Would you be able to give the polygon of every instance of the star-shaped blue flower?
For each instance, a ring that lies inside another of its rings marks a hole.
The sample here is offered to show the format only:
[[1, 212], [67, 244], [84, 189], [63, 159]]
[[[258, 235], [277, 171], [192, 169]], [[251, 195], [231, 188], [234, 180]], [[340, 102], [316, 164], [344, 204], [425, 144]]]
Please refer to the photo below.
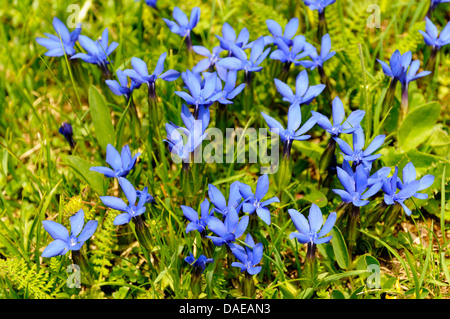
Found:
[[176, 21], [172, 21], [164, 18], [163, 19], [171, 31], [171, 32], [176, 34], [182, 37], [186, 37], [186, 38], [190, 37], [190, 33], [195, 27], [198, 23], [200, 18], [200, 7], [194, 7], [191, 11], [189, 20], [187, 16], [179, 7], [174, 7], [173, 12], [173, 17]]
[[284, 129], [283, 125], [279, 122], [273, 118], [266, 114], [262, 112], [261, 113], [265, 120], [271, 131], [279, 135], [283, 143], [289, 143], [295, 140], [301, 141], [302, 140], [306, 140], [310, 138], [310, 135], [303, 135], [307, 132], [317, 123], [317, 117], [313, 116], [310, 118], [301, 126], [302, 118], [300, 106], [299, 104], [294, 104], [290, 106], [288, 113], [288, 120], [287, 129]]
[[318, 118], [317, 124], [323, 129], [330, 133], [333, 138], [337, 138], [341, 133], [347, 134], [351, 134], [360, 127], [360, 123], [363, 118], [366, 111], [360, 110], [353, 111], [345, 120], [345, 112], [343, 104], [339, 97], [335, 97], [332, 103], [332, 111], [333, 125], [327, 117], [315, 111], [312, 111], [312, 114]]
[[430, 46], [439, 50], [441, 47], [450, 43], [450, 23], [449, 21], [440, 33], [437, 28], [427, 16], [426, 19], [426, 23], [425, 32], [421, 30], [418, 31], [423, 35], [425, 43]]
[[335, 51], [331, 51], [331, 40], [329, 34], [325, 34], [322, 38], [321, 43], [321, 47], [320, 54], [318, 54], [316, 49], [309, 44], [307, 44], [313, 48], [306, 50], [310, 53], [308, 54], [312, 61], [304, 60], [298, 62], [297, 64], [301, 65], [308, 69], [313, 70], [317, 67], [323, 67], [323, 64], [328, 60], [333, 57], [336, 53]]
[[69, 56], [73, 56], [76, 52], [74, 48], [75, 42], [78, 41], [78, 38], [81, 32], [81, 24], [79, 24], [74, 31], [70, 32], [63, 22], [56, 17], [54, 17], [53, 22], [53, 27], [56, 33], [56, 35], [45, 33], [48, 38], [36, 38], [37, 43], [49, 50], [45, 54], [46, 56], [55, 57], [59, 57], [65, 54]]
[[270, 19], [266, 20], [266, 24], [268, 29], [272, 36], [265, 36], [265, 44], [275, 43], [278, 38], [285, 43], [290, 48], [293, 44], [293, 38], [297, 32], [299, 24], [298, 18], [294, 17], [286, 25], [284, 31], [280, 25], [275, 21]]
[[374, 195], [380, 190], [382, 186], [382, 182], [378, 182], [374, 184], [369, 188], [368, 177], [368, 173], [361, 164], [356, 167], [356, 171], [352, 176], [347, 173], [347, 171], [339, 167], [336, 168], [337, 172], [338, 178], [344, 188], [345, 189], [332, 189], [332, 191], [340, 196], [343, 202], [347, 203], [351, 203], [355, 206], [359, 207], [367, 205], [370, 201], [367, 199]]
[[184, 215], [190, 222], [186, 228], [186, 233], [191, 231], [196, 230], [201, 233], [205, 231], [207, 225], [208, 219], [213, 215], [213, 210], [210, 211], [209, 206], [210, 208], [209, 202], [206, 198], [201, 204], [201, 213], [199, 218], [198, 214], [195, 210], [188, 206], [181, 205], [182, 210]]
[[108, 177], [113, 177], [117, 178], [122, 177], [126, 177], [131, 170], [135, 166], [137, 158], [142, 154], [138, 153], [132, 157], [130, 149], [128, 145], [125, 145], [122, 149], [121, 154], [116, 150], [113, 145], [109, 144], [108, 143], [106, 151], [106, 162], [113, 168], [103, 167], [104, 166], [91, 167], [90, 170], [98, 172]]
[[330, 213], [324, 224], [322, 214], [320, 208], [316, 204], [312, 204], [309, 212], [308, 221], [303, 214], [293, 209], [289, 209], [288, 212], [298, 232], [293, 232], [290, 234], [290, 238], [297, 238], [298, 241], [303, 244], [312, 243], [316, 245], [320, 244], [327, 243], [331, 240], [332, 236], [326, 236], [332, 229], [335, 223], [337, 217], [336, 212]]
[[399, 50], [396, 50], [391, 56], [390, 60], [389, 65], [386, 63], [378, 59], [377, 60], [381, 65], [385, 75], [390, 77], [394, 80], [400, 80], [410, 65], [412, 58], [412, 54], [410, 50], [402, 55]]
[[121, 69], [117, 69], [116, 74], [118, 80], [112, 80], [108, 79], [104, 81], [108, 86], [112, 93], [118, 96], [120, 96], [124, 95], [127, 99], [128, 100], [130, 96], [131, 96], [134, 89], [140, 87], [141, 84], [136, 83], [133, 79], [131, 81], [130, 85], [126, 74]]
[[362, 164], [366, 167], [381, 156], [381, 154], [372, 154], [381, 147], [385, 140], [386, 135], [380, 135], [376, 136], [372, 142], [364, 150], [365, 141], [365, 137], [364, 132], [362, 128], [358, 128], [352, 135], [353, 139], [353, 149], [343, 140], [340, 138], [335, 138], [340, 148], [344, 155], [344, 159], [348, 161], [352, 161], [353, 165], [357, 165]]
[[260, 65], [265, 59], [270, 52], [270, 48], [264, 49], [264, 37], [260, 37], [253, 43], [250, 54], [250, 57], [248, 57], [245, 51], [241, 48], [236, 45], [231, 45], [231, 51], [234, 55], [231, 57], [226, 57], [220, 60], [217, 64], [219, 66], [229, 70], [243, 70], [247, 73], [252, 72], [258, 72], [262, 70], [262, 68]]
[[71, 231], [70, 234], [64, 226], [56, 222], [47, 220], [42, 222], [44, 228], [54, 240], [47, 246], [42, 254], [42, 257], [53, 257], [66, 254], [70, 250], [78, 251], [84, 244], [94, 233], [98, 225], [98, 222], [94, 220], [88, 221], [84, 226], [84, 212], [82, 209], [69, 218], [71, 227]]
[[291, 104], [304, 104], [308, 105], [327, 87], [323, 84], [309, 86], [309, 80], [307, 71], [303, 70], [297, 75], [296, 80], [296, 93], [294, 94], [290, 86], [278, 79], [274, 79], [277, 90], [283, 97], [283, 101], [287, 101]]
[[261, 271], [262, 267], [257, 265], [261, 262], [263, 255], [263, 247], [262, 243], [255, 243], [251, 235], [247, 233], [245, 241], [246, 246], [244, 248], [236, 244], [235, 244], [231, 250], [233, 254], [240, 262], [232, 262], [231, 266], [240, 268], [240, 271], [243, 272], [247, 271], [248, 274], [252, 275], [256, 275]]
[[264, 221], [269, 226], [271, 222], [270, 210], [266, 207], [275, 202], [279, 202], [279, 198], [275, 196], [271, 198], [264, 201], [263, 200], [269, 190], [269, 178], [266, 173], [258, 178], [255, 193], [253, 193], [250, 186], [244, 183], [240, 183], [240, 192], [242, 197], [244, 201], [242, 208], [243, 212], [250, 214], [256, 213], [260, 219]]
[[214, 261], [214, 259], [210, 258], [205, 257], [207, 256], [201, 255], [196, 259], [192, 253], [189, 253], [189, 257], [188, 255], [184, 260], [196, 269], [200, 270], [200, 274], [203, 273], [208, 263], [213, 263]]
[[128, 205], [120, 198], [112, 196], [101, 196], [100, 199], [106, 206], [119, 211], [121, 211], [124, 213], [118, 215], [114, 220], [113, 225], [121, 225], [126, 224], [130, 222], [132, 218], [136, 217], [142, 214], [146, 211], [146, 207], [144, 205], [146, 204], [148, 195], [148, 190], [146, 186], [140, 194], [140, 198], [136, 206], [137, 197], [137, 193], [135, 188], [127, 179], [120, 177], [119, 180], [119, 184], [125, 195], [128, 201]]
[[164, 69], [164, 62], [168, 53], [163, 52], [160, 56], [157, 63], [155, 68], [152, 74], [149, 74], [148, 67], [146, 63], [142, 59], [135, 57], [131, 58], [131, 64], [134, 69], [128, 69], [123, 71], [124, 74], [130, 77], [133, 81], [139, 85], [147, 84], [149, 89], [149, 96], [156, 98], [155, 85], [157, 79], [161, 79], [167, 81], [173, 81], [177, 79], [181, 74], [177, 71], [173, 70], [169, 70], [163, 73]]
[[233, 207], [229, 207], [228, 214], [223, 222], [216, 217], [212, 215], [208, 220], [208, 229], [213, 232], [217, 236], [205, 236], [212, 240], [213, 244], [217, 246], [221, 246], [225, 244], [232, 248], [236, 239], [241, 237], [245, 231], [248, 225], [249, 220], [249, 216], [243, 216], [240, 220], [237, 211]]
[[104, 67], [109, 64], [108, 57], [117, 47], [119, 44], [116, 42], [112, 42], [109, 46], [108, 41], [108, 30], [109, 29], [105, 28], [102, 34], [101, 39], [94, 41], [86, 36], [80, 35], [78, 39], [80, 44], [88, 53], [78, 53], [72, 56], [71, 59], [75, 59], [79, 58], [88, 63], [95, 64]]
[[249, 40], [249, 32], [247, 28], [243, 28], [237, 37], [235, 31], [226, 21], [222, 27], [222, 36], [216, 35], [220, 42], [220, 47], [224, 50], [229, 51], [229, 54], [232, 54], [231, 49], [233, 45], [234, 45], [240, 48], [246, 48]]
[[211, 202], [214, 206], [213, 211], [217, 212], [223, 215], [224, 219], [227, 215], [230, 207], [234, 208], [239, 212], [240, 208], [240, 204], [242, 199], [240, 192], [240, 182], [235, 180], [230, 186], [229, 196], [228, 201], [228, 205], [224, 196], [217, 187], [212, 184], [208, 184], [208, 195]]

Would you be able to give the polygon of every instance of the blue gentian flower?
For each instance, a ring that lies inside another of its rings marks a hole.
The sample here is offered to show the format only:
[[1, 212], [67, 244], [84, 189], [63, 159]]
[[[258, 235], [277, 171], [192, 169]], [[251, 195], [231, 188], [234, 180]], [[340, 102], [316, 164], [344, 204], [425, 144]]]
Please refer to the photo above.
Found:
[[112, 93], [118, 96], [120, 96], [124, 95], [126, 97], [127, 101], [131, 96], [134, 89], [140, 87], [141, 84], [136, 83], [134, 80], [131, 80], [131, 84], [129, 86], [129, 83], [127, 75], [120, 69], [119, 68], [116, 72], [117, 78], [119, 80], [112, 80], [108, 79], [104, 81], [108, 86]]
[[211, 216], [208, 220], [208, 229], [212, 231], [216, 236], [205, 236], [210, 239], [211, 239], [214, 245], [219, 246], [226, 244], [231, 248], [233, 247], [236, 239], [241, 237], [245, 231], [248, 225], [249, 220], [249, 216], [245, 215], [239, 220], [238, 214], [235, 208], [230, 206], [228, 210], [228, 214], [223, 222], [214, 216]]
[[245, 240], [246, 246], [244, 248], [236, 244], [231, 250], [233, 254], [240, 262], [232, 262], [231, 266], [240, 268], [241, 272], [247, 271], [249, 275], [256, 275], [261, 271], [262, 267], [257, 265], [261, 262], [263, 255], [263, 247], [262, 243], [255, 244], [254, 240], [250, 234], [247, 234]]
[[313, 116], [310, 118], [301, 126], [302, 118], [300, 106], [299, 104], [294, 104], [290, 106], [288, 113], [288, 119], [287, 130], [278, 121], [262, 112], [261, 113], [265, 120], [271, 131], [279, 135], [283, 143], [289, 143], [295, 140], [306, 140], [310, 138], [310, 135], [303, 135], [308, 131], [317, 123], [317, 117]]
[[59, 133], [63, 135], [68, 142], [71, 148], [73, 149], [75, 146], [75, 142], [73, 138], [73, 131], [72, 127], [69, 123], [65, 122], [63, 122], [60, 127], [59, 129]]
[[365, 138], [363, 128], [359, 128], [352, 134], [353, 138], [353, 149], [344, 141], [340, 138], [335, 138], [341, 150], [344, 154], [344, 158], [348, 161], [352, 161], [353, 165], [357, 165], [362, 164], [366, 167], [381, 156], [381, 154], [377, 154], [371, 155], [385, 142], [385, 135], [379, 135], [375, 137], [368, 147], [364, 151]]
[[284, 32], [281, 26], [275, 21], [270, 19], [266, 20], [266, 24], [268, 29], [272, 36], [265, 36], [265, 44], [276, 43], [277, 38], [285, 43], [287, 47], [291, 47], [294, 41], [292, 39], [297, 32], [299, 24], [298, 18], [294, 17], [286, 24]]
[[239, 212], [240, 208], [240, 204], [242, 199], [240, 192], [240, 182], [235, 180], [230, 186], [229, 196], [228, 201], [228, 205], [224, 196], [217, 187], [212, 184], [208, 184], [208, 195], [211, 202], [214, 206], [213, 211], [217, 212], [223, 215], [224, 219], [227, 215], [230, 207], [234, 208]]
[[56, 222], [47, 220], [42, 222], [44, 228], [54, 240], [46, 247], [42, 254], [42, 257], [53, 257], [66, 254], [70, 250], [78, 251], [84, 244], [94, 233], [98, 225], [98, 222], [94, 220], [88, 221], [84, 226], [84, 212], [81, 208], [78, 212], [69, 218], [71, 227], [70, 236], [68, 230], [62, 225]]
[[108, 41], [108, 30], [109, 29], [105, 28], [102, 34], [101, 39], [94, 41], [86, 36], [80, 35], [78, 40], [80, 44], [88, 53], [78, 53], [72, 56], [71, 59], [79, 58], [88, 63], [95, 64], [99, 66], [103, 69], [109, 64], [108, 57], [117, 47], [119, 44], [116, 42], [112, 42], [109, 46]]
[[382, 182], [378, 182], [369, 187], [368, 182], [368, 176], [367, 172], [361, 164], [356, 167], [356, 171], [351, 177], [347, 172], [347, 171], [339, 167], [336, 168], [337, 172], [338, 178], [344, 188], [345, 189], [332, 189], [332, 191], [340, 196], [343, 202], [347, 203], [351, 203], [355, 206], [360, 207], [369, 204], [368, 198], [374, 195], [380, 190], [382, 186]]
[[294, 209], [289, 209], [288, 212], [298, 232], [293, 232], [290, 234], [290, 238], [296, 238], [300, 243], [305, 244], [311, 243], [316, 245], [320, 244], [327, 243], [331, 240], [332, 236], [326, 236], [332, 229], [335, 223], [337, 217], [336, 212], [330, 213], [324, 224], [320, 208], [316, 204], [312, 204], [309, 211], [308, 221], [303, 214]]
[[236, 38], [236, 33], [234, 29], [226, 21], [222, 27], [222, 36], [216, 35], [220, 42], [220, 47], [224, 50], [229, 51], [229, 54], [232, 54], [231, 49], [233, 45], [235, 45], [240, 48], [247, 49], [247, 44], [249, 40], [249, 32], [247, 28], [243, 28], [240, 32]]
[[152, 195], [148, 194], [148, 189], [146, 186], [142, 191], [137, 189], [136, 190], [136, 195], [138, 199], [145, 196], [145, 204], [150, 203], [154, 203], [155, 201]]
[[180, 97], [184, 99], [187, 104], [196, 106], [195, 107], [197, 111], [200, 106], [208, 107], [223, 96], [223, 93], [217, 93], [215, 92], [217, 77], [217, 73], [215, 72], [206, 74], [203, 83], [201, 81], [194, 73], [188, 70], [181, 75], [182, 78], [189, 91], [189, 93], [182, 91], [175, 91], [174, 93]]
[[[330, 52], [331, 50], [331, 40], [329, 34], [325, 34], [322, 38], [321, 43], [321, 47], [320, 56], [315, 48], [311, 49], [308, 48], [309, 56], [312, 61], [304, 60], [297, 63], [308, 69], [313, 70], [317, 67], [319, 68], [323, 68], [323, 64], [328, 60], [333, 57], [336, 53], [335, 51]], [[307, 45], [311, 46], [310, 44]]]
[[262, 70], [262, 68], [260, 65], [265, 59], [270, 52], [270, 48], [264, 49], [264, 39], [265, 38], [261, 37], [256, 40], [252, 46], [249, 59], [244, 50], [236, 45], [231, 45], [231, 51], [234, 55], [231, 57], [226, 57], [220, 60], [217, 64], [222, 67], [229, 70], [245, 70], [246, 75], [251, 72], [258, 72]]
[[97, 167], [91, 167], [90, 170], [98, 172], [108, 177], [115, 177], [117, 178], [122, 177], [126, 177], [130, 171], [136, 165], [137, 158], [142, 154], [138, 153], [132, 157], [130, 149], [128, 145], [125, 145], [122, 149], [121, 154], [116, 150], [112, 144], [108, 144], [106, 150], [106, 161], [112, 168], [105, 167], [101, 166]]
[[[194, 128], [194, 123], [197, 122], [201, 122], [201, 133], [205, 133], [210, 121], [210, 112], [208, 108], [202, 106], [199, 110], [199, 114], [198, 119], [195, 119], [191, 112], [189, 110], [187, 106], [183, 104], [182, 107], [181, 118], [186, 128], [189, 132], [193, 132]], [[176, 125], [172, 123], [171, 124], [175, 126], [176, 126]], [[182, 128], [178, 126], [177, 126], [178, 128]]]
[[269, 199], [262, 201], [264, 197], [265, 197], [269, 190], [269, 178], [266, 173], [258, 178], [256, 189], [254, 195], [250, 186], [241, 182], [239, 188], [241, 195], [244, 200], [242, 207], [243, 212], [250, 214], [256, 213], [260, 219], [264, 221], [269, 226], [271, 222], [270, 210], [266, 207], [275, 202], [279, 202], [279, 198], [275, 196]]
[[378, 59], [377, 60], [381, 65], [385, 75], [390, 77], [394, 80], [400, 80], [410, 65], [412, 59], [412, 55], [411, 51], [406, 52], [402, 56], [399, 50], [396, 50], [392, 55], [390, 59], [389, 65], [386, 63]]
[[313, 10], [317, 10], [319, 13], [323, 13], [324, 10], [327, 6], [332, 4], [336, 2], [336, 0], [303, 0], [304, 4], [309, 7], [309, 9]]
[[200, 7], [194, 7], [191, 11], [189, 20], [187, 16], [179, 7], [174, 7], [173, 12], [173, 17], [176, 22], [163, 18], [163, 19], [169, 28], [171, 32], [176, 34], [184, 38], [185, 38], [186, 43], [188, 50], [192, 50], [191, 36], [191, 32], [195, 27], [198, 23], [200, 18]]
[[337, 138], [341, 133], [347, 134], [351, 134], [360, 127], [360, 123], [363, 118], [366, 111], [360, 110], [353, 111], [345, 120], [345, 112], [343, 104], [339, 97], [335, 97], [332, 103], [332, 111], [333, 125], [327, 117], [318, 112], [312, 111], [312, 114], [318, 118], [317, 124], [323, 129], [330, 133], [333, 138]]
[[217, 46], [213, 48], [211, 53], [207, 48], [206, 48], [202, 46], [193, 46], [193, 51], [198, 54], [202, 56], [205, 56], [206, 58], [201, 60], [192, 68], [192, 72], [195, 73], [200, 73], [209, 69], [212, 69], [220, 59], [220, 53], [224, 50], [219, 46]]
[[[245, 83], [241, 83], [240, 85], [236, 86], [237, 72], [236, 70], [229, 70], [224, 72], [218, 72], [219, 77], [217, 79], [215, 92], [217, 94], [221, 93], [221, 97], [217, 100], [220, 104], [231, 104], [234, 102], [230, 101], [235, 98], [238, 94], [242, 92], [246, 85]], [[222, 89], [222, 81], [226, 82], [223, 87]]]
[[421, 30], [418, 31], [423, 35], [425, 43], [430, 46], [439, 50], [441, 47], [450, 43], [450, 22], [448, 22], [439, 35], [439, 33], [437, 28], [427, 16], [426, 19], [426, 23], [425, 32]]
[[[402, 190], [410, 184], [416, 180], [416, 171], [414, 166], [412, 162], [408, 162], [402, 170], [403, 182], [399, 179], [397, 181], [397, 185], [398, 189]], [[429, 187], [433, 184], [435, 177], [429, 174], [422, 177], [419, 181], [419, 186], [417, 191], [421, 191]], [[412, 196], [418, 199], [427, 199], [429, 194], [422, 193], [416, 193]]]
[[285, 83], [278, 79], [274, 79], [277, 90], [283, 97], [283, 101], [287, 101], [291, 104], [304, 104], [308, 105], [327, 87], [323, 84], [309, 86], [309, 80], [307, 71], [303, 70], [297, 75], [296, 80], [296, 93], [294, 94], [291, 88]]
[[299, 60], [315, 52], [315, 48], [311, 44], [307, 43], [303, 35], [297, 35], [292, 41], [292, 46], [290, 47], [286, 44], [284, 40], [280, 38], [275, 39], [274, 42], [277, 46], [277, 50], [273, 51], [270, 56], [270, 59], [277, 60], [290, 66], [292, 64], [299, 65], [301, 61]]
[[[367, 177], [368, 175], [367, 182], [367, 187], [369, 188], [373, 186], [375, 184], [384, 182], [391, 171], [391, 167], [383, 167], [381, 168], [376, 172], [371, 175], [370, 174], [371, 169], [371, 165], [364, 167], [366, 174]], [[341, 168], [346, 171], [349, 176], [353, 179], [355, 179], [355, 173], [352, 168], [350, 164], [347, 160], [344, 159]]]
[[[183, 105], [182, 112], [182, 118], [186, 128], [180, 127], [172, 123], [166, 123], [167, 140], [163, 140], [169, 144], [169, 149], [172, 153], [178, 155], [186, 163], [189, 159], [190, 155], [202, 142], [208, 134], [204, 132], [209, 123], [209, 110], [201, 105], [199, 109], [199, 120], [195, 120], [194, 118], [185, 105]], [[183, 140], [183, 134], [186, 138], [186, 141]], [[177, 130], [181, 130], [182, 134]]]
[[207, 256], [202, 255], [201, 254], [197, 259], [197, 261], [192, 253], [189, 253], [189, 257], [188, 255], [184, 260], [196, 269], [200, 271], [200, 274], [203, 273], [206, 267], [206, 264], [215, 262], [214, 261], [214, 259], [210, 258], [205, 257]]
[[144, 206], [147, 201], [148, 191], [147, 187], [141, 192], [138, 204], [136, 206], [137, 197], [137, 193], [135, 187], [126, 179], [122, 177], [119, 177], [119, 184], [125, 195], [128, 201], [128, 205], [120, 198], [112, 196], [101, 196], [100, 198], [104, 205], [113, 209], [123, 212], [116, 217], [113, 222], [114, 225], [122, 225], [130, 222], [132, 218], [136, 217], [142, 214], [146, 211], [146, 207]]
[[133, 69], [128, 69], [123, 71], [124, 74], [130, 77], [133, 81], [139, 85], [147, 84], [149, 89], [149, 97], [153, 99], [156, 98], [155, 83], [157, 79], [162, 79], [166, 81], [173, 81], [177, 79], [181, 74], [177, 71], [173, 70], [169, 70], [163, 73], [164, 69], [164, 62], [168, 53], [163, 52], [160, 56], [157, 63], [155, 68], [152, 74], [149, 74], [148, 68], [146, 63], [141, 59], [136, 57], [132, 57], [131, 62]]
[[398, 167], [395, 167], [395, 170], [393, 176], [384, 180], [382, 187], [382, 189], [384, 192], [384, 202], [388, 205], [392, 205], [396, 203], [401, 205], [405, 213], [409, 216], [411, 215], [411, 211], [404, 203], [404, 201], [411, 197], [419, 190], [420, 182], [415, 180], [410, 182], [397, 193], [397, 185], [400, 180], [398, 177]]
[[53, 22], [53, 27], [56, 32], [56, 35], [44, 33], [48, 38], [36, 38], [37, 43], [49, 50], [44, 55], [52, 57], [57, 57], [64, 56], [64, 54], [71, 56], [75, 54], [76, 52], [74, 48], [75, 42], [78, 41], [78, 38], [81, 32], [81, 24], [78, 24], [75, 30], [71, 32], [66, 27], [63, 22], [56, 17], [54, 17]]
[[191, 231], [196, 230], [201, 233], [205, 231], [207, 225], [208, 219], [213, 215], [213, 210], [210, 211], [209, 206], [209, 202], [206, 198], [201, 204], [201, 213], [199, 218], [198, 214], [195, 210], [190, 207], [182, 205], [181, 206], [184, 215], [190, 222], [186, 228], [186, 233]]
[[412, 61], [408, 69], [407, 70], [400, 79], [400, 81], [402, 84], [403, 91], [404, 89], [405, 91], [408, 87], [409, 83], [427, 75], [431, 74], [431, 71], [423, 71], [419, 73], [417, 73], [420, 67], [420, 62], [419, 60], [415, 60], [413, 61]]

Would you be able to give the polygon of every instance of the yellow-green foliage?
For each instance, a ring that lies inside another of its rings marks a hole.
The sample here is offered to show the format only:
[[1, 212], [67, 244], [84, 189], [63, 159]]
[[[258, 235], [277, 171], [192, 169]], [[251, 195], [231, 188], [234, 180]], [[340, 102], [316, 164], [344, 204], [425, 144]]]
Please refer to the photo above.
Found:
[[419, 45], [420, 45], [424, 42], [422, 34], [417, 31], [421, 30], [425, 30], [425, 21], [420, 21], [415, 23], [402, 39], [398, 43], [396, 47], [402, 54], [409, 51], [414, 52], [412, 53], [417, 52]]
[[[18, 293], [23, 294], [23, 297], [27, 298], [48, 299], [53, 298], [57, 291], [53, 290], [55, 282], [54, 277], [50, 278], [50, 274], [42, 267], [37, 271], [37, 264], [32, 264], [30, 269], [24, 259], [8, 258], [4, 260], [0, 260], [0, 278], [2, 282], [9, 282], [16, 294]], [[4, 285], [5, 289], [8, 286]]]
[[116, 234], [115, 227], [113, 224], [114, 219], [118, 213], [111, 210], [106, 215], [101, 227], [98, 227], [94, 237], [92, 241], [92, 246], [97, 247], [91, 251], [92, 255], [90, 260], [93, 265], [95, 271], [102, 276], [107, 276], [110, 270], [106, 267], [112, 267], [111, 261], [112, 251], [114, 249], [116, 242]]

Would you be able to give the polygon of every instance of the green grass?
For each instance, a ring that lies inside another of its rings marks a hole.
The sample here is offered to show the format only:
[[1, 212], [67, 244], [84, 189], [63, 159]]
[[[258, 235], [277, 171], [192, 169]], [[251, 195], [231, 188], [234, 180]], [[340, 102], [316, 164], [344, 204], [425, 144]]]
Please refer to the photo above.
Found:
[[[207, 195], [207, 185], [213, 182], [226, 196], [232, 181], [239, 180], [253, 186], [259, 176], [260, 163], [198, 165], [198, 193], [188, 199], [181, 190], [181, 165], [174, 164], [166, 145], [164, 123], [182, 124], [180, 116], [182, 100], [172, 92], [183, 89], [183, 81], [157, 83], [158, 108], [151, 114], [145, 87], [135, 91], [134, 98], [141, 126], [132, 121], [131, 108], [122, 97], [115, 97], [102, 81], [100, 70], [94, 65], [62, 58], [49, 58], [35, 40], [46, 32], [54, 33], [51, 22], [55, 15], [65, 22], [73, 12], [68, 10], [69, 1], [25, 1], [2, 2], [0, 37], [0, 188], [0, 298], [192, 298], [191, 284], [192, 268], [183, 260], [190, 252], [205, 253], [207, 245], [196, 232], [185, 234], [186, 223], [179, 205], [189, 205], [196, 209]], [[367, 111], [363, 124], [368, 142], [380, 133], [388, 135], [375, 168], [386, 166], [403, 168], [406, 163], [413, 161], [419, 176], [435, 174], [435, 183], [426, 191], [428, 200], [410, 200], [406, 203], [414, 212], [409, 218], [403, 214], [392, 228], [386, 229], [382, 222], [368, 223], [368, 216], [379, 209], [381, 196], [364, 209], [353, 258], [348, 255], [345, 230], [335, 227], [333, 241], [318, 248], [317, 274], [311, 282], [304, 277], [306, 248], [288, 237], [295, 229], [286, 210], [293, 208], [306, 213], [312, 203], [318, 203], [325, 216], [339, 208], [340, 200], [329, 188], [340, 188], [337, 178], [328, 187], [318, 186], [317, 167], [328, 137], [318, 126], [313, 127], [311, 140], [295, 143], [292, 152], [292, 178], [285, 188], [277, 190], [273, 175], [268, 196], [281, 195], [281, 204], [271, 206], [272, 224], [268, 226], [260, 221], [252, 237], [264, 245], [262, 271], [254, 277], [257, 298], [450, 298], [449, 240], [447, 236], [450, 205], [448, 192], [450, 141], [449, 135], [450, 63], [449, 47], [443, 47], [438, 56], [436, 69], [422, 84], [412, 83], [410, 87], [410, 114], [399, 128], [396, 121], [401, 95], [399, 90], [389, 117], [381, 117], [382, 102], [389, 84], [376, 59], [386, 61], [397, 48], [403, 53], [411, 50], [423, 69], [430, 52], [417, 30], [423, 30], [428, 4], [405, 0], [375, 1], [380, 7], [381, 29], [367, 29], [367, 6], [373, 2], [337, 0], [326, 12], [333, 50], [338, 53], [324, 65], [333, 87], [333, 95], [341, 97], [347, 112], [358, 109]], [[317, 12], [309, 10], [300, 1], [188, 0], [184, 1], [160, 0], [158, 12], [141, 2], [109, 0], [83, 2], [81, 6], [83, 34], [96, 39], [107, 26], [111, 40], [120, 44], [111, 57], [111, 70], [130, 68], [130, 59], [134, 56], [144, 59], [153, 70], [160, 53], [168, 52], [165, 68], [181, 71], [192, 68], [202, 57], [187, 55], [182, 38], [171, 33], [161, 18], [170, 18], [175, 4], [187, 13], [195, 6], [201, 6], [201, 21], [194, 30], [193, 44], [211, 48], [219, 44], [215, 34], [221, 34], [221, 26], [226, 21], [238, 31], [247, 26], [251, 40], [268, 34], [265, 19], [274, 19], [283, 26], [294, 16], [300, 19], [298, 34], [304, 34], [308, 42], [316, 46]], [[133, 224], [117, 227], [111, 224], [117, 212], [104, 207], [98, 196], [123, 195], [117, 183], [89, 170], [91, 166], [105, 165], [105, 147], [109, 142], [119, 148], [128, 143], [133, 153], [142, 152], [138, 164], [127, 178], [138, 188], [148, 187], [155, 200], [145, 214], [158, 264], [150, 267], [135, 237]], [[49, 259], [40, 255], [52, 239], [42, 227], [42, 220], [53, 220], [68, 226], [69, 217], [83, 207], [87, 220], [96, 219], [100, 223], [96, 235], [81, 248], [92, 268], [93, 283], [80, 289], [67, 287], [67, 266], [72, 263], [70, 254]], [[242, 93], [228, 109], [230, 127], [266, 128], [260, 110], [286, 122], [287, 103], [282, 101], [273, 82], [282, 67], [268, 58], [263, 64], [264, 69], [254, 77], [253, 104], [244, 106], [245, 97]], [[243, 298], [240, 288], [243, 275], [227, 266], [226, 248], [214, 247], [209, 243], [213, 263], [208, 265], [202, 277], [202, 298]], [[72, 123], [76, 145], [72, 152], [58, 129], [63, 121]], [[447, 22], [449, 5], [440, 5], [432, 18], [441, 31]], [[369, 264], [380, 267], [380, 287], [370, 288], [367, 284]], [[309, 108], [302, 106], [303, 118], [313, 109], [330, 107], [325, 96], [320, 95]], [[297, 74], [304, 68], [292, 66], [287, 81], [293, 88]], [[318, 70], [308, 71], [310, 84], [320, 84]], [[216, 106], [211, 106], [211, 121], [215, 120]]]

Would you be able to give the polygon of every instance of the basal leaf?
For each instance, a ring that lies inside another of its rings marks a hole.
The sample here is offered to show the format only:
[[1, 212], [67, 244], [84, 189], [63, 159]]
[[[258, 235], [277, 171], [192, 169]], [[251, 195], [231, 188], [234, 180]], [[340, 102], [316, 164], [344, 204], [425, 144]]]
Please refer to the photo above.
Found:
[[87, 161], [78, 157], [73, 155], [66, 156], [66, 165], [70, 166], [74, 171], [76, 175], [84, 181], [91, 187], [100, 195], [105, 195], [106, 191], [103, 175], [89, 170], [92, 165]]
[[95, 135], [101, 147], [105, 150], [108, 144], [115, 145], [115, 133], [111, 118], [110, 112], [105, 100], [98, 89], [95, 86], [91, 85], [89, 89], [89, 104], [92, 121], [95, 131]]
[[413, 110], [407, 115], [398, 132], [398, 143], [399, 147], [406, 151], [415, 148], [426, 140], [432, 132], [433, 128], [439, 118], [441, 106], [437, 102], [433, 102], [419, 107]]

